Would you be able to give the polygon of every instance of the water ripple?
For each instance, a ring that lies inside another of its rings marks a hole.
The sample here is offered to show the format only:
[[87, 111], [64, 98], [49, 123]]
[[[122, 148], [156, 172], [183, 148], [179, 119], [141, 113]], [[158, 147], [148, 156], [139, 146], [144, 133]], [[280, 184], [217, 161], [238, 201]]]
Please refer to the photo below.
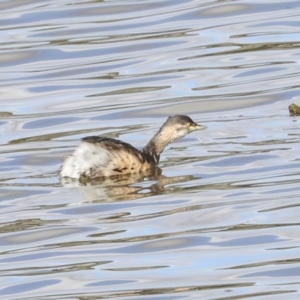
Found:
[[[247, 1], [118, 1], [15, 1], [1, 1], [0, 93], [3, 106], [0, 110], [1, 145], [0, 178], [1, 189], [0, 256], [1, 294], [7, 299], [182, 299], [299, 299], [299, 249], [300, 245], [299, 224], [300, 135], [299, 116], [289, 116], [288, 105], [299, 102], [299, 1], [270, 1], [262, 3]], [[74, 180], [58, 178], [58, 173], [63, 157], [71, 153], [82, 137], [89, 135], [103, 135], [124, 140], [140, 149], [146, 144], [170, 114], [191, 114], [194, 120], [206, 126], [207, 130], [194, 133], [173, 144], [163, 153], [157, 174], [145, 178], [140, 175], [81, 183]]]

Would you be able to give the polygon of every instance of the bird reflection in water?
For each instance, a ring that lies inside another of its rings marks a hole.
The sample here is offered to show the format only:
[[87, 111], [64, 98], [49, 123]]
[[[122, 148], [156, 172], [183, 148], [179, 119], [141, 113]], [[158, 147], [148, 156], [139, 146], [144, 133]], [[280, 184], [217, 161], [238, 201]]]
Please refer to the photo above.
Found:
[[132, 174], [129, 176], [118, 176], [106, 178], [99, 178], [86, 181], [80, 181], [69, 178], [61, 178], [61, 184], [66, 187], [75, 187], [79, 188], [83, 196], [83, 202], [112, 202], [126, 200], [133, 200], [156, 195], [168, 193], [166, 186], [172, 184], [186, 182], [195, 179], [193, 175], [189, 175], [169, 177], [162, 175], [162, 170], [158, 167], [147, 174]]

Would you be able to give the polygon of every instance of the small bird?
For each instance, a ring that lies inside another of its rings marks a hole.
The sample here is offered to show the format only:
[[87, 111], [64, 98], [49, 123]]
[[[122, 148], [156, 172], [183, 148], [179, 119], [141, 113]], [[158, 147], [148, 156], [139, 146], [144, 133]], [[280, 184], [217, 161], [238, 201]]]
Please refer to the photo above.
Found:
[[169, 117], [159, 130], [143, 149], [139, 150], [127, 143], [115, 139], [99, 136], [91, 136], [83, 138], [80, 144], [71, 155], [66, 158], [60, 170], [60, 176], [78, 179], [86, 178], [91, 179], [140, 173], [145, 174], [158, 165], [160, 159], [160, 155], [168, 144], [183, 137], [193, 131], [205, 129], [205, 126], [197, 125], [190, 117], [183, 115], [177, 115]]

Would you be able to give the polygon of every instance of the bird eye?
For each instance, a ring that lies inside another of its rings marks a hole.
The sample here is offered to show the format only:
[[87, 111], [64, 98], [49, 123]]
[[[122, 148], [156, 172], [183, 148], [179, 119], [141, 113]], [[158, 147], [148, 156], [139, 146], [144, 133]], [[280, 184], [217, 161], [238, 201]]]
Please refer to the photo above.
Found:
[[191, 127], [189, 126], [192, 124], [188, 123], [186, 125], [187, 127]]

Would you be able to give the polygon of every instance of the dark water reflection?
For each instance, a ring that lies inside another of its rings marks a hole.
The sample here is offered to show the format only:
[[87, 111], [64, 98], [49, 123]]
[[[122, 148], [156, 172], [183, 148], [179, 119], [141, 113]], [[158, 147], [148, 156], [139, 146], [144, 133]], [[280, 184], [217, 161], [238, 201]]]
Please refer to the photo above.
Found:
[[[288, 106], [292, 103], [299, 104], [299, 1], [270, 1], [261, 3], [248, 1], [112, 1], [1, 1], [0, 90], [2, 106], [0, 110], [1, 145], [0, 178], [1, 190], [0, 255], [1, 295], [6, 299], [240, 299], [299, 299], [300, 253], [299, 191], [300, 169], [300, 134], [299, 117], [289, 115]], [[206, 126], [207, 130], [194, 133], [170, 146], [162, 156], [159, 172], [148, 177], [135, 176], [81, 183], [71, 180], [60, 180], [57, 176], [63, 157], [69, 154], [84, 136], [102, 134], [109, 137], [122, 139], [140, 148], [149, 140], [168, 116], [175, 113], [189, 114], [196, 122]]]

